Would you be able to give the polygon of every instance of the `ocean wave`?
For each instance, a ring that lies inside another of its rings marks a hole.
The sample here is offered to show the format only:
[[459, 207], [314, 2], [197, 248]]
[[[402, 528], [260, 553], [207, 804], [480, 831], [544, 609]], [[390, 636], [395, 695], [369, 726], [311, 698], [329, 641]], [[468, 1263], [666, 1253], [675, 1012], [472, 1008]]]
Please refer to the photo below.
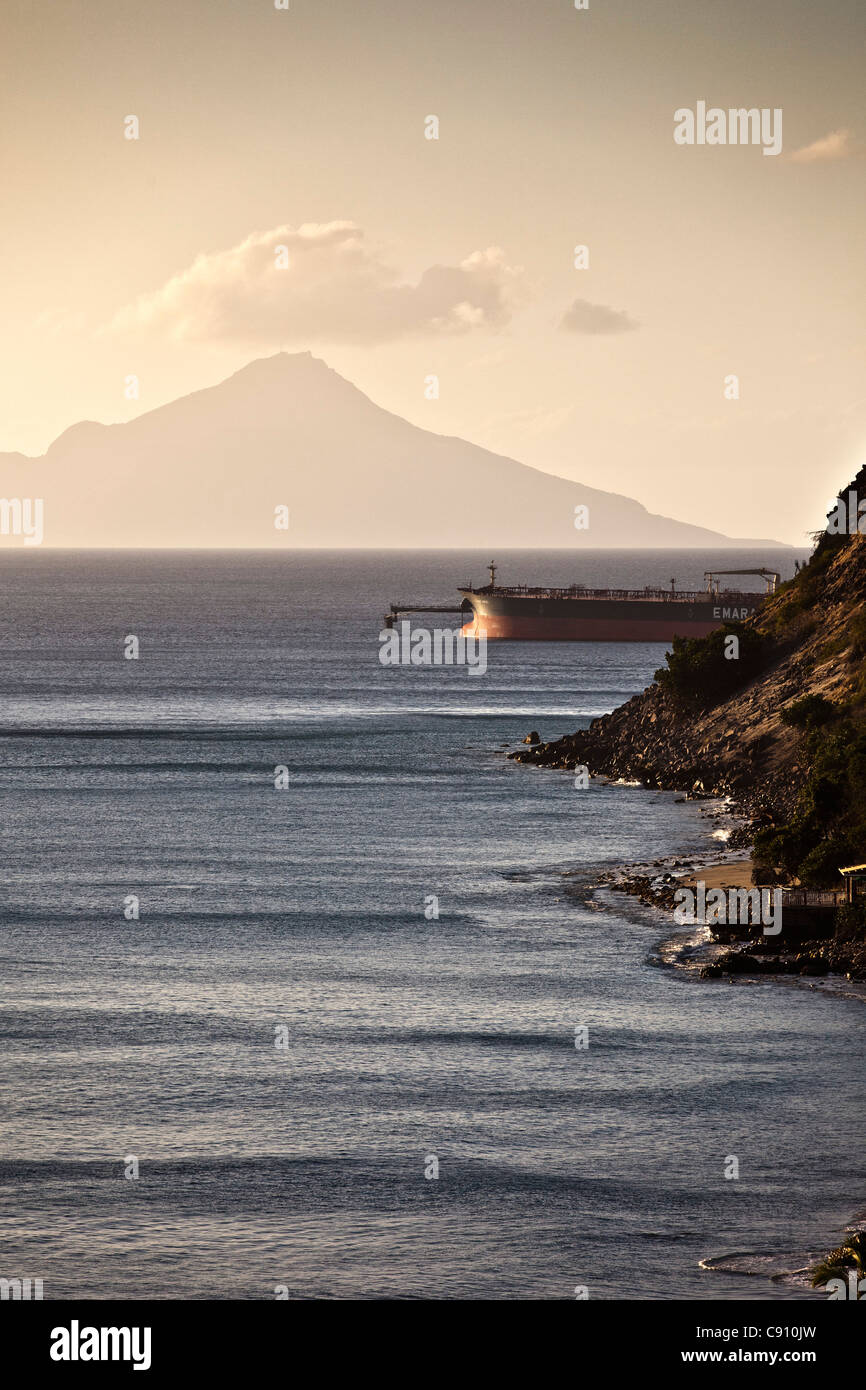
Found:
[[171, 722], [160, 722], [144, 716], [139, 723], [134, 717], [113, 721], [109, 712], [98, 723], [75, 722], [6, 724], [0, 728], [0, 739], [37, 738], [90, 738], [104, 740], [115, 738], [210, 739], [228, 739], [272, 736], [285, 726], [332, 724], [341, 721], [356, 721], [367, 725], [380, 720], [408, 719], [433, 717], [471, 720], [496, 718], [569, 720], [600, 717], [614, 709], [614, 702], [542, 706], [535, 703], [510, 704], [506, 702], [467, 706], [463, 692], [454, 702], [424, 705], [408, 703], [372, 706], [321, 706], [290, 710], [265, 710], [208, 717], [172, 718]]
[[795, 1281], [798, 1286], [810, 1287], [805, 1277], [808, 1271], [820, 1257], [819, 1253], [801, 1251], [793, 1252], [732, 1252], [699, 1260], [699, 1268], [709, 1271], [740, 1276], [761, 1277], [777, 1282]]

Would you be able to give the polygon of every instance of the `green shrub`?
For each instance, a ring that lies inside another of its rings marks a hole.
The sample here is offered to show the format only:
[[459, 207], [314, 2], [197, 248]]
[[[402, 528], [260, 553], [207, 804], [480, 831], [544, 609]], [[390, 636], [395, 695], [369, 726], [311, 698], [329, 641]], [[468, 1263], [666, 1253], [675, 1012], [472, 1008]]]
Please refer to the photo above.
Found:
[[811, 729], [825, 725], [839, 713], [839, 707], [821, 696], [812, 694], [804, 697], [783, 708], [780, 713], [781, 722], [789, 726]]
[[[671, 651], [666, 656], [666, 667], [656, 671], [654, 678], [659, 685], [679, 702], [703, 707], [721, 701], [754, 678], [761, 666], [765, 654], [766, 640], [763, 635], [740, 623], [726, 623], [703, 638], [674, 637]], [[725, 656], [726, 639], [733, 635], [739, 639], [739, 657], [734, 659]]]
[[866, 731], [846, 716], [806, 731], [806, 752], [811, 764], [787, 824], [760, 831], [755, 838], [755, 855], [762, 862], [779, 866], [788, 877], [797, 877], [808, 886], [837, 888], [842, 886], [838, 870], [844, 865], [866, 861]]

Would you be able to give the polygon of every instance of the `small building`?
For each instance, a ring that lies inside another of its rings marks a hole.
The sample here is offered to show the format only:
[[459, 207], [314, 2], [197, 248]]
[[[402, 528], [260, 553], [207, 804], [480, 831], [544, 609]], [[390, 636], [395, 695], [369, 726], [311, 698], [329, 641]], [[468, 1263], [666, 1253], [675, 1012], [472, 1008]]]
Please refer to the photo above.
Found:
[[849, 903], [866, 897], [866, 864], [841, 867], [839, 871], [844, 878], [846, 897]]

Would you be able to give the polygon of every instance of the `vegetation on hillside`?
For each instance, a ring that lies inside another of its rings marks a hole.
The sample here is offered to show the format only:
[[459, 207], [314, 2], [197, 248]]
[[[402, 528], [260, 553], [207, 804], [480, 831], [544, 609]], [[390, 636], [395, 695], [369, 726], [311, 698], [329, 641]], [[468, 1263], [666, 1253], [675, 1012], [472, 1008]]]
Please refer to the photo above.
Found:
[[[703, 638], [674, 637], [671, 651], [666, 654], [666, 667], [656, 670], [654, 680], [679, 703], [696, 708], [704, 708], [728, 698], [739, 688], [755, 678], [762, 667], [767, 643], [762, 634], [739, 623], [727, 623]], [[739, 655], [734, 659], [726, 654], [730, 649], [728, 638], [737, 637]]]
[[783, 825], [759, 831], [754, 842], [757, 861], [781, 869], [786, 878], [797, 877], [806, 886], [840, 887], [839, 868], [847, 864], [866, 862], [866, 728], [844, 716], [808, 729], [805, 738], [805, 758], [808, 768], [791, 818]]
[[[796, 741], [792, 776], [801, 778], [785, 821], [760, 830], [755, 841], [756, 860], [766, 868], [778, 870], [784, 880], [799, 879], [805, 886], [840, 887], [839, 867], [866, 861], [866, 573], [866, 547], [859, 543], [851, 552], [851, 564], [846, 572], [837, 566], [851, 546], [853, 535], [828, 529], [818, 533], [810, 561], [780, 589], [758, 618], [745, 624], [728, 624], [702, 639], [675, 639], [664, 668], [656, 672], [655, 682], [685, 713], [709, 710], [767, 673], [786, 655], [804, 653], [800, 672], [830, 660], [843, 675], [844, 702], [816, 693], [806, 694], [779, 709], [779, 719]], [[814, 643], [833, 594], [834, 629], [822, 648]], [[840, 496], [866, 499], [866, 466]], [[725, 657], [729, 635], [739, 637], [739, 659]]]

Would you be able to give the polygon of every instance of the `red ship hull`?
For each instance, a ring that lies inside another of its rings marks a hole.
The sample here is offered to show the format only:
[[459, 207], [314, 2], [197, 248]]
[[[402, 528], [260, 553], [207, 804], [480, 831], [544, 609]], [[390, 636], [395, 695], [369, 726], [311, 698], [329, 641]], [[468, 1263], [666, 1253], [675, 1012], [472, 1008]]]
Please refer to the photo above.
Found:
[[484, 636], [488, 639], [540, 641], [641, 642], [669, 642], [675, 634], [685, 637], [704, 637], [719, 626], [721, 622], [681, 620], [673, 624], [669, 621], [646, 619], [640, 621], [612, 618], [578, 618], [572, 619], [514, 616], [481, 616], [462, 626], [464, 636]]
[[690, 593], [652, 590], [634, 591], [593, 590], [507, 589], [489, 586], [483, 590], [461, 589], [467, 619], [462, 628], [464, 635], [495, 640], [670, 643], [675, 635], [687, 638], [704, 637], [727, 622], [741, 622], [758, 612], [764, 601], [764, 595], [734, 591]]

